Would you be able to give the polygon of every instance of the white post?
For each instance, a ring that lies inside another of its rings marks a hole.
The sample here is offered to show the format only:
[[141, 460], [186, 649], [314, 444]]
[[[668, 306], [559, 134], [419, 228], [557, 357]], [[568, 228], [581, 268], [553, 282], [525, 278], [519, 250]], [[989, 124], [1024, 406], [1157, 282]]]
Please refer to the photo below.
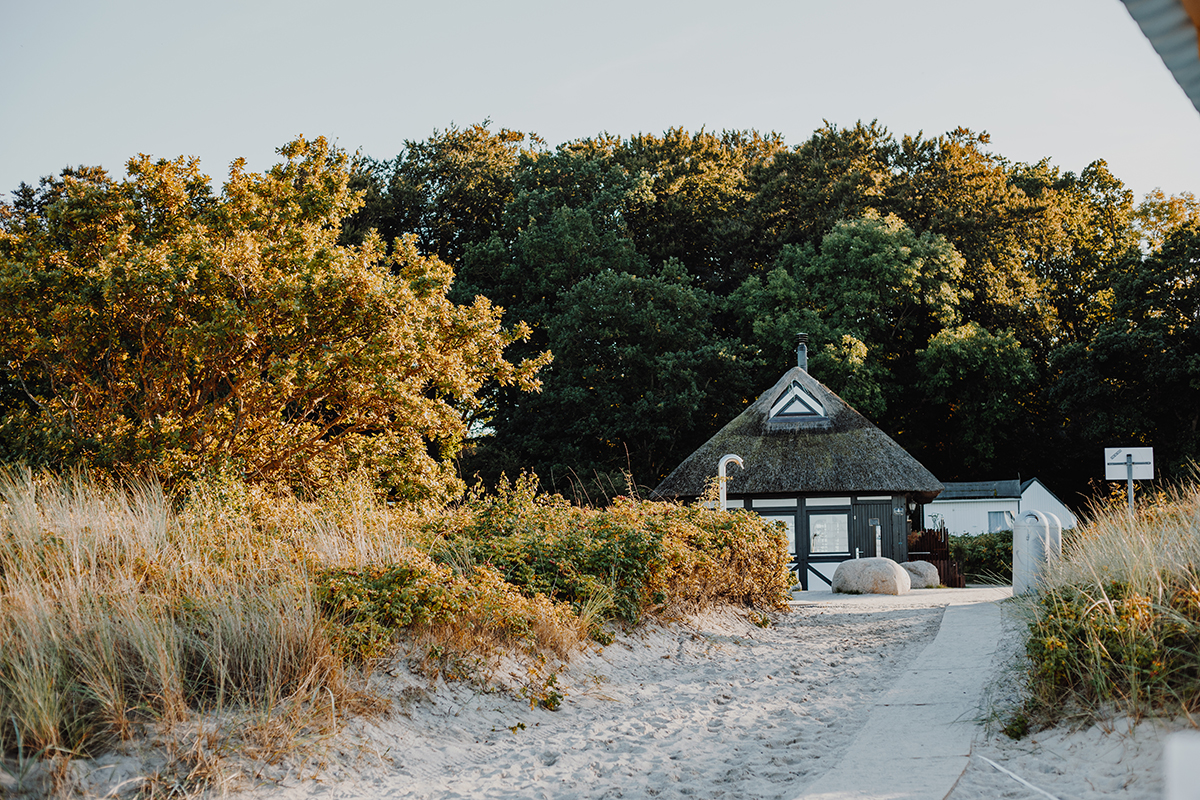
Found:
[[1127, 481], [1127, 487], [1128, 507], [1129, 513], [1132, 517], [1134, 511], [1133, 500], [1133, 455], [1131, 453], [1126, 455]]
[[1045, 569], [1050, 531], [1049, 521], [1044, 513], [1036, 510], [1030, 510], [1025, 512], [1014, 521], [1013, 540], [1013, 594], [1018, 595], [1037, 590]]
[[1165, 793], [1165, 800], [1200, 800], [1200, 735], [1193, 731], [1183, 731], [1168, 735], [1164, 750]]
[[726, 510], [727, 498], [727, 490], [726, 486], [727, 476], [726, 474], [727, 466], [730, 462], [736, 463], [739, 467], [743, 467], [743, 461], [740, 456], [733, 454], [726, 454], [720, 459], [718, 467], [719, 493], [719, 506], [721, 510]]

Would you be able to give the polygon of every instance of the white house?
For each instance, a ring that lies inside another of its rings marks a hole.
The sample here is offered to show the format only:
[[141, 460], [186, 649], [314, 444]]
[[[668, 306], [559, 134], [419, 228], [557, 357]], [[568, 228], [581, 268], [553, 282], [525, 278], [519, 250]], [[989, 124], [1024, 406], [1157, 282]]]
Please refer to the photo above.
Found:
[[1037, 510], [1057, 515], [1064, 529], [1077, 526], [1077, 517], [1039, 480], [1035, 478], [1024, 481], [1012, 480], [973, 482], [944, 482], [945, 489], [938, 497], [924, 506], [925, 528], [945, 527], [949, 532], [959, 534], [978, 534], [1001, 530], [1010, 530], [1017, 515], [1023, 511]]

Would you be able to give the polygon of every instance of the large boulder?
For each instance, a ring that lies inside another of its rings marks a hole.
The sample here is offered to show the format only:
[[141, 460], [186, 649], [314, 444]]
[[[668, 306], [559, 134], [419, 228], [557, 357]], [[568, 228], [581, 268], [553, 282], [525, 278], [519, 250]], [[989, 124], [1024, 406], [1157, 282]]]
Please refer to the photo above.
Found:
[[911, 582], [911, 588], [915, 589], [928, 588], [935, 588], [942, 583], [936, 566], [926, 561], [918, 560], [901, 563], [900, 566], [909, 574]]
[[885, 594], [898, 595], [908, 593], [911, 587], [911, 580], [908, 572], [901, 568], [899, 564], [891, 559], [879, 557], [852, 559], [838, 565], [834, 574], [832, 584], [832, 591], [855, 594]]

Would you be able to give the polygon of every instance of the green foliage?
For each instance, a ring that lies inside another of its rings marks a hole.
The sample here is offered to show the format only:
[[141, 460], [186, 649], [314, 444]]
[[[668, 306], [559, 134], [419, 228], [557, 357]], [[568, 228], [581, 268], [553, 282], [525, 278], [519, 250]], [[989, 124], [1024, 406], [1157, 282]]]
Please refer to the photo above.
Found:
[[760, 136], [757, 132], [726, 132], [720, 136], [704, 131], [692, 134], [674, 127], [660, 137], [641, 133], [626, 140], [607, 142], [613, 160], [622, 165], [630, 174], [646, 176], [648, 190], [627, 207], [624, 217], [629, 235], [636, 248], [653, 265], [679, 262], [706, 290], [727, 293], [756, 266], [750, 251], [756, 246], [749, 205], [753, 197], [750, 174], [763, 163], [787, 152], [779, 135]]
[[1029, 677], [1027, 715], [1040, 723], [1075, 715], [1092, 716], [1116, 712], [1129, 714], [1192, 715], [1200, 708], [1200, 518], [1200, 494], [1194, 484], [1137, 506], [1132, 516], [1123, 506], [1096, 510], [1091, 520], [1064, 543], [1064, 558], [1048, 563], [1043, 591], [1027, 601]]
[[964, 469], [984, 473], [996, 466], [1001, 449], [1015, 444], [1015, 433], [1026, 420], [1026, 407], [1037, 390], [1037, 373], [1030, 354], [1010, 331], [995, 335], [971, 321], [963, 326], [943, 329], [931, 338], [925, 348], [917, 352], [917, 365], [921, 377], [918, 386], [925, 394], [931, 406], [922, 410], [922, 429], [930, 439], [936, 430], [954, 443], [957, 459], [948, 453], [940, 459], [943, 464], [954, 459]]
[[444, 262], [420, 255], [411, 240], [398, 240], [389, 257], [375, 236], [354, 247], [337, 245], [340, 222], [359, 202], [348, 187], [347, 158], [323, 140], [300, 140], [279, 149], [285, 161], [258, 176], [235, 162], [222, 193], [216, 197], [195, 161], [132, 159], [127, 181], [115, 182], [99, 171], [70, 172], [0, 209], [0, 288], [8, 310], [0, 324], [0, 346], [6, 354], [0, 386], [0, 458], [9, 463], [152, 471], [170, 481], [231, 470], [253, 480], [316, 487], [342, 471], [364, 468], [402, 499], [445, 497], [459, 487], [450, 461], [466, 432], [461, 410], [473, 408], [483, 382], [534, 388], [534, 374], [549, 356], [515, 365], [503, 360], [504, 347], [528, 334], [528, 328], [501, 329], [501, 311], [482, 298], [462, 307], [446, 299], [454, 276]]
[[[85, 167], [16, 191], [3, 211], [0, 283], [15, 310], [0, 327], [7, 354], [0, 380], [0, 459], [40, 464], [165, 465], [167, 474], [196, 475], [226, 469], [313, 486], [360, 465], [402, 496], [446, 497], [458, 487], [450, 462], [489, 481], [533, 467], [557, 490], [569, 480], [582, 499], [610, 497], [626, 472], [638, 486], [652, 486], [791, 364], [796, 332], [809, 333], [811, 372], [863, 412], [943, 479], [972, 479], [998, 473], [1037, 474], [1065, 496], [1086, 490], [1090, 447], [1156, 441], [1166, 473], [1177, 476], [1198, 453], [1192, 265], [1196, 198], [1151, 193], [1139, 204], [1102, 160], [1072, 174], [1047, 161], [1017, 164], [990, 150], [988, 134], [960, 128], [939, 136], [894, 136], [879, 124], [825, 125], [795, 147], [753, 131], [602, 135], [549, 148], [538, 137], [482, 123], [410, 142], [391, 160], [356, 159], [353, 171], [340, 153], [296, 153], [267, 176], [235, 175], [220, 193], [191, 165], [137, 163], [126, 182]], [[480, 295], [530, 323], [530, 337], [503, 348], [510, 364], [555, 352], [542, 397], [529, 397], [492, 347], [453, 363], [436, 363], [457, 342], [502, 335], [496, 307], [476, 308]], [[402, 304], [419, 320], [402, 356], [389, 351], [395, 314], [375, 302], [393, 278], [413, 292]], [[450, 389], [433, 376], [473, 371], [471, 380]]]
[[1161, 249], [1142, 260], [1127, 262], [1124, 272], [1116, 277], [1110, 294], [1111, 312], [1105, 315], [1088, 341], [1067, 343], [1051, 355], [1050, 366], [1061, 375], [1049, 394], [1068, 419], [1070, 439], [1105, 444], [1153, 443], [1165, 474], [1186, 475], [1200, 448], [1200, 330], [1195, 323], [1200, 315], [1200, 292], [1196, 266], [1200, 255], [1200, 224], [1182, 224], [1168, 235]]
[[1013, 531], [999, 531], [976, 535], [951, 535], [949, 539], [951, 556], [957, 562], [964, 577], [969, 580], [997, 583], [1012, 583]]
[[484, 240], [499, 227], [504, 210], [514, 197], [517, 166], [520, 156], [541, 142], [536, 137], [505, 129], [492, 133], [488, 121], [461, 129], [452, 124], [446, 131], [436, 131], [424, 141], [405, 141], [403, 152], [387, 163], [364, 158], [357, 163], [352, 187], [364, 191], [365, 205], [346, 222], [346, 241], [360, 245], [370, 230], [376, 230], [387, 244], [405, 234], [415, 234], [422, 250], [458, 268], [467, 246]]
[[822, 240], [819, 251], [807, 246], [784, 248], [766, 281], [751, 276], [736, 292], [731, 302], [756, 341], [768, 342], [762, 384], [777, 377], [779, 365], [788, 363], [797, 330], [809, 333], [811, 371], [868, 417], [883, 421], [900, 416], [917, 353], [939, 330], [957, 323], [962, 259], [948, 241], [934, 234], [917, 235], [897, 217], [881, 218], [871, 211], [861, 219], [837, 223]]
[[776, 529], [753, 514], [708, 511], [704, 509], [620, 498], [606, 510], [573, 506], [560, 496], [539, 495], [535, 478], [525, 477], [512, 486], [503, 481], [494, 496], [474, 493], [460, 515], [443, 520], [436, 532], [443, 541], [440, 553], [453, 554], [466, 547], [473, 563], [486, 564], [528, 594], [541, 594], [580, 609], [599, 598], [607, 606], [602, 613], [633, 624], [649, 611], [703, 605], [720, 601], [772, 608], [780, 607], [789, 586], [786, 542]]
[[458, 578], [447, 568], [436, 565], [420, 552], [412, 551], [404, 563], [361, 569], [335, 569], [319, 574], [314, 583], [314, 596], [321, 610], [334, 624], [340, 651], [359, 659], [368, 659], [384, 655], [391, 650], [399, 633], [410, 626], [449, 621], [462, 608], [467, 588], [466, 582]]
[[425, 656], [428, 669], [446, 673], [448, 678], [474, 678], [471, 653], [477, 662], [497, 646], [545, 657], [544, 648], [563, 658], [584, 634], [585, 623], [569, 606], [553, 602], [545, 595], [524, 596], [489, 565], [476, 565], [460, 573], [432, 561], [425, 553], [412, 549], [399, 550], [396, 562], [375, 566], [323, 570], [314, 577], [314, 598], [331, 625], [331, 634], [338, 652], [358, 663], [389, 654], [401, 637], [425, 637], [432, 641]]
[[[938, 137], [895, 137], [877, 123], [823, 127], [794, 148], [773, 134], [671, 130], [625, 138], [604, 134], [547, 150], [538, 140], [483, 124], [408, 143], [394, 162], [364, 162], [361, 179], [377, 212], [368, 222], [389, 235], [414, 229], [424, 250], [455, 261], [453, 297], [462, 303], [481, 293], [533, 325], [532, 341], [513, 350], [528, 358], [550, 348], [559, 360], [540, 399], [488, 385], [481, 389], [463, 469], [494, 483], [501, 472], [535, 468], [557, 489], [568, 479], [587, 496], [610, 496], [622, 471], [651, 486], [791, 364], [796, 332], [809, 333], [811, 371], [945, 479], [969, 479], [987, 471], [1037, 473], [1068, 494], [1083, 488], [1081, 451], [1094, 444], [1085, 414], [1056, 386], [1076, 383], [1083, 360], [1063, 348], [1090, 346], [1115, 317], [1113, 285], [1139, 259], [1138, 239], [1152, 249], [1190, 219], [1189, 198], [1150, 198], [1135, 210], [1128, 192], [1100, 160], [1076, 175], [1042, 162], [1020, 165], [989, 150], [989, 135], [960, 128]], [[1064, 457], [1047, 466], [1032, 445], [1053, 440]], [[651, 313], [669, 321], [659, 330], [645, 324]]]
[[[652, 486], [702, 442], [694, 433], [727, 416], [739, 403], [741, 393], [753, 388], [730, 378], [746, 370], [751, 351], [735, 339], [720, 336], [711, 323], [717, 300], [673, 262], [648, 278], [607, 270], [581, 280], [561, 296], [562, 311], [548, 318], [545, 331], [556, 361], [545, 373], [541, 394], [498, 410], [493, 422], [505, 432], [484, 456], [494, 458], [496, 450], [507, 449], [507, 456], [501, 464], [493, 463], [484, 476], [494, 480], [499, 466], [512, 469], [534, 468], [556, 489], [578, 476], [601, 483], [597, 500], [624, 490], [628, 472], [639, 486]], [[466, 461], [472, 469], [478, 458]]]
[[1200, 662], [1196, 655], [1200, 647], [1200, 592], [1196, 588], [1196, 574], [1175, 579], [1161, 601], [1139, 593], [1122, 581], [1112, 580], [1091, 586], [1064, 586], [1046, 592], [1038, 598], [1037, 616], [1030, 624], [1026, 650], [1030, 661], [1031, 704], [1045, 714], [1071, 703], [1091, 708], [1118, 702], [1134, 709], [1164, 713], [1194, 712], [1200, 703]]
[[753, 181], [757, 189], [753, 202], [761, 244], [775, 243], [775, 250], [760, 253], [764, 261], [771, 259], [780, 246], [819, 242], [839, 221], [859, 218], [870, 209], [883, 213], [890, 211], [886, 200], [893, 187], [898, 147], [886, 128], [874, 121], [866, 126], [860, 121], [852, 128], [842, 129], [827, 123], [803, 143], [792, 150], [778, 153], [754, 170]]

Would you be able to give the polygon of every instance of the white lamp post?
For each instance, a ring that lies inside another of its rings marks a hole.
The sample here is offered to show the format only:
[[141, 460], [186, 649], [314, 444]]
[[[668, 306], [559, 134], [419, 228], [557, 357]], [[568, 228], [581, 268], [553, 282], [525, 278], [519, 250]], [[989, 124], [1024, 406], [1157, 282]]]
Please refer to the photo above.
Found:
[[719, 461], [718, 469], [719, 491], [719, 501], [721, 510], [726, 510], [727, 487], [726, 489], [727, 476], [726, 473], [728, 464], [731, 462], [735, 463], [740, 467], [744, 468], [743, 461], [740, 456], [733, 454], [725, 454]]

